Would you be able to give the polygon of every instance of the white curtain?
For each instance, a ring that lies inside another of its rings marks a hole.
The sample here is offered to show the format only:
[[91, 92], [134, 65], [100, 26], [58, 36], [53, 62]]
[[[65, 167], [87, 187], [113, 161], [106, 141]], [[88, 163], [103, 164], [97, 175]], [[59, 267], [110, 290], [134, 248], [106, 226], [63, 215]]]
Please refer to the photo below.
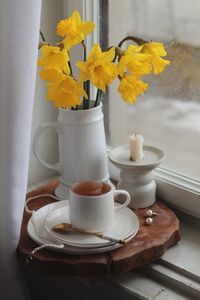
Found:
[[18, 300], [28, 299], [25, 291], [26, 287], [23, 283], [22, 277], [16, 255], [16, 249], [19, 237], [21, 223], [27, 182], [29, 156], [31, 125], [36, 69], [37, 52], [39, 35], [40, 13], [41, 0], [1, 0], [0, 3], [0, 298], [7, 300], [13, 299]]

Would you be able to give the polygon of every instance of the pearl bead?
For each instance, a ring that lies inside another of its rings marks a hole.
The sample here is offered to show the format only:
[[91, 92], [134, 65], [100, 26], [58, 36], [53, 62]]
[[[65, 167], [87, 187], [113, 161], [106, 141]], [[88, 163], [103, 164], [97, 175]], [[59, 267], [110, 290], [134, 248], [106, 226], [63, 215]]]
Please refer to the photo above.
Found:
[[147, 210], [146, 215], [147, 217], [151, 217], [156, 215], [160, 215], [158, 213], [154, 212], [151, 210]]
[[149, 225], [153, 224], [153, 219], [149, 217], [149, 218], [146, 219], [146, 224]]
[[146, 215], [148, 217], [152, 217], [153, 215], [153, 211], [151, 210], [147, 210]]

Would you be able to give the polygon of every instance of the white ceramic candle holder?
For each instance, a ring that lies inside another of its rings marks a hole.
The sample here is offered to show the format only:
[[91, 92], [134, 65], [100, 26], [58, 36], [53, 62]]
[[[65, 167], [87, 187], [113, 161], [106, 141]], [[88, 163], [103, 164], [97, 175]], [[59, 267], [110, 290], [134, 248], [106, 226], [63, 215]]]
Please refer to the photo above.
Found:
[[117, 188], [126, 190], [130, 193], [131, 197], [131, 201], [129, 207], [134, 209], [145, 208], [150, 206], [154, 204], [156, 200], [156, 183], [153, 177], [153, 170], [163, 161], [164, 157], [164, 152], [161, 150], [152, 146], [144, 145], [143, 149], [144, 157], [141, 161], [134, 161], [130, 160], [130, 149], [129, 145], [125, 145], [116, 148], [111, 151], [109, 155], [110, 161], [121, 170], [120, 175], [120, 180], [118, 183]]

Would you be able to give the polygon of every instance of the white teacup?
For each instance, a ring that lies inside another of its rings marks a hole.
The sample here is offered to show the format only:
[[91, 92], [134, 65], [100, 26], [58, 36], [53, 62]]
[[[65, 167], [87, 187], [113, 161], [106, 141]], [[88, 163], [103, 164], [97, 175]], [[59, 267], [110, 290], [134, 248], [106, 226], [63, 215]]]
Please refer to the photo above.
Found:
[[[115, 211], [120, 210], [129, 205], [130, 201], [130, 196], [128, 192], [124, 190], [113, 190], [110, 184], [102, 182], [96, 181], [84, 181], [82, 182], [76, 183], [71, 187], [69, 196], [70, 218], [72, 226], [80, 230], [91, 232], [101, 232], [105, 231], [109, 229], [113, 226], [114, 222], [115, 215]], [[114, 205], [114, 197], [121, 194], [126, 195], [126, 202], [117, 206]]]

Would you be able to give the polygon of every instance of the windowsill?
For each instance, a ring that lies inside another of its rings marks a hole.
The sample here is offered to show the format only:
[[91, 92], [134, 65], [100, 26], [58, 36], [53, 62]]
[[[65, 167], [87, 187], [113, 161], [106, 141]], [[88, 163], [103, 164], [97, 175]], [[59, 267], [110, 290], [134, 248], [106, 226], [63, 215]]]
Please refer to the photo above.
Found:
[[[181, 222], [181, 233], [182, 239], [177, 245], [167, 250], [165, 254], [158, 260], [145, 266], [121, 275], [114, 275], [105, 280], [105, 284], [116, 290], [119, 289], [126, 299], [134, 299], [152, 300], [173, 299], [179, 300], [180, 299], [200, 299], [200, 240], [199, 236], [200, 226], [200, 220], [176, 210], [175, 211]], [[54, 176], [43, 182], [28, 188], [29, 191], [34, 189], [54, 179], [59, 178]]]
[[113, 276], [108, 280], [124, 290], [124, 293], [133, 295], [139, 299], [146, 299], [150, 300], [159, 299], [200, 299], [200, 267], [199, 269], [200, 261], [200, 243], [199, 234], [200, 222], [191, 217], [176, 212], [181, 222], [182, 239], [177, 245], [167, 250], [165, 254], [160, 259], [153, 263], [147, 265], [143, 267], [118, 276]]

